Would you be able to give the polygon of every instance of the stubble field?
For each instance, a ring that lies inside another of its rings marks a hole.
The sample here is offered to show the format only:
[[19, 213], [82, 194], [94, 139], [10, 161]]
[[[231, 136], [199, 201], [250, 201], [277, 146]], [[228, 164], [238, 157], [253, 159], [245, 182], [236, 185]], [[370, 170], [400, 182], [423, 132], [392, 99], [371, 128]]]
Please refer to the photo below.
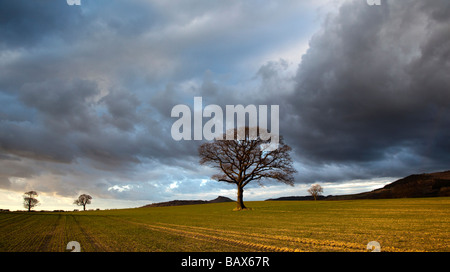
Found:
[[280, 252], [367, 251], [367, 244], [372, 241], [378, 242], [383, 252], [423, 251], [450, 252], [450, 197], [437, 198], [372, 200], [327, 201], [279, 201], [245, 202], [251, 210], [234, 212], [235, 203], [225, 203], [182, 206], [75, 212], [8, 212], [0, 213], [0, 252], [64, 252], [69, 241], [78, 241], [83, 252], [255, 252], [263, 251]]

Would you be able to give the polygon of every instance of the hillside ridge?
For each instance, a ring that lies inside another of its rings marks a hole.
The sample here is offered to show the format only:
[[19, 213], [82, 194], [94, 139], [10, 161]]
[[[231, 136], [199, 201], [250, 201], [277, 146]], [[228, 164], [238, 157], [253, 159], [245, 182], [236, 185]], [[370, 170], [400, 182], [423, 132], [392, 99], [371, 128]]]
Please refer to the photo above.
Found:
[[[444, 171], [442, 172], [415, 174], [399, 179], [378, 189], [367, 192], [345, 195], [338, 195], [320, 196], [318, 200], [340, 200], [363, 199], [379, 199], [402, 198], [436, 197], [446, 196], [450, 196], [450, 171]], [[268, 199], [265, 201], [288, 200], [313, 200], [313, 196], [290, 196], [286, 197], [281, 197], [273, 199]]]
[[143, 206], [143, 208], [150, 207], [159, 207], [172, 206], [193, 205], [203, 204], [216, 203], [230, 202], [234, 202], [235, 201], [227, 197], [222, 196], [218, 196], [218, 197], [212, 200], [175, 200], [164, 202], [154, 203]]

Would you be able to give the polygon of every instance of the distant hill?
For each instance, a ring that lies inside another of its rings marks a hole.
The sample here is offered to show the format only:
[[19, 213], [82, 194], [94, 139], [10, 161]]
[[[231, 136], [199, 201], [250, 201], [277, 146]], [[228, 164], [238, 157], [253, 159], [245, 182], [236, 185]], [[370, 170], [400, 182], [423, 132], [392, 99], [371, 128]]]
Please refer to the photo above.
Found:
[[[275, 200], [282, 201], [287, 201], [294, 200], [292, 201], [307, 200], [314, 200], [314, 197], [310, 196], [288, 196], [284, 197], [281, 197], [273, 199], [268, 199], [264, 201], [277, 201]], [[330, 196], [317, 196], [317, 200], [323, 200], [328, 198]]]
[[143, 208], [150, 207], [158, 207], [171, 206], [192, 205], [202, 204], [215, 203], [230, 202], [234, 202], [236, 201], [230, 199], [230, 198], [222, 196], [218, 196], [216, 199], [210, 200], [209, 201], [203, 200], [175, 200], [166, 202], [154, 203], [147, 205], [143, 206]]
[[[367, 192], [347, 195], [326, 196], [322, 196], [318, 199], [327, 200], [340, 200], [363, 199], [378, 199], [401, 198], [435, 197], [446, 196], [450, 196], [450, 171], [443, 171], [445, 172], [428, 173], [411, 175], [393, 182], [387, 185], [382, 188]], [[267, 199], [270, 200], [312, 200], [312, 196], [291, 196], [289, 197], [283, 197], [275, 199]]]

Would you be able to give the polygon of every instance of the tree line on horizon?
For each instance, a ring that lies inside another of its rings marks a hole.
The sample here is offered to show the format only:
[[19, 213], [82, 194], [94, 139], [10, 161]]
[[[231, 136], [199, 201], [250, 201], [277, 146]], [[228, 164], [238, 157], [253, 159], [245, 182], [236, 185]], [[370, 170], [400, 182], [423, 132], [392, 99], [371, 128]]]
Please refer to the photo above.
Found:
[[[30, 212], [32, 208], [37, 207], [40, 203], [38, 199], [37, 200], [38, 193], [35, 191], [29, 191], [24, 193], [23, 199], [23, 206]], [[83, 210], [85, 211], [86, 209], [86, 205], [91, 204], [92, 197], [90, 195], [86, 194], [82, 194], [72, 203], [79, 206], [83, 206]]]

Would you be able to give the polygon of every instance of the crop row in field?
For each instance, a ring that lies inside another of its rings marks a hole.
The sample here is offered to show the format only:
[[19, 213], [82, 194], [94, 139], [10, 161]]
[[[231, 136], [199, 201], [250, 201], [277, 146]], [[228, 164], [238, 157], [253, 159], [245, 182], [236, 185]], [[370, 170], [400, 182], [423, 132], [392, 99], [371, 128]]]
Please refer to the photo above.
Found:
[[[297, 238], [285, 236], [250, 233], [243, 233], [236, 231], [225, 231], [218, 229], [160, 223], [156, 224], [148, 224], [121, 220], [105, 217], [100, 220], [104, 225], [100, 227], [92, 222], [93, 218], [82, 218], [83, 227], [78, 216], [60, 214], [56, 216], [51, 215], [43, 216], [35, 216], [21, 215], [26, 218], [27, 224], [19, 226], [13, 224], [8, 227], [16, 229], [11, 231], [9, 235], [2, 235], [2, 251], [64, 251], [67, 242], [74, 240], [80, 243], [84, 251], [159, 251], [158, 244], [166, 243], [164, 249], [171, 251], [167, 246], [172, 239], [178, 243], [190, 243], [188, 250], [201, 250], [205, 247], [191, 246], [197, 244], [208, 244], [209, 248], [220, 248], [235, 251], [260, 251], [283, 252], [320, 251], [364, 251], [364, 245], [333, 241], [323, 241], [305, 238]], [[24, 226], [31, 230], [24, 233], [20, 226]], [[172, 247], [181, 249], [179, 244]], [[108, 228], [108, 234], [103, 233]], [[158, 243], [157, 237], [161, 238]], [[148, 239], [152, 237], [157, 239]]]

